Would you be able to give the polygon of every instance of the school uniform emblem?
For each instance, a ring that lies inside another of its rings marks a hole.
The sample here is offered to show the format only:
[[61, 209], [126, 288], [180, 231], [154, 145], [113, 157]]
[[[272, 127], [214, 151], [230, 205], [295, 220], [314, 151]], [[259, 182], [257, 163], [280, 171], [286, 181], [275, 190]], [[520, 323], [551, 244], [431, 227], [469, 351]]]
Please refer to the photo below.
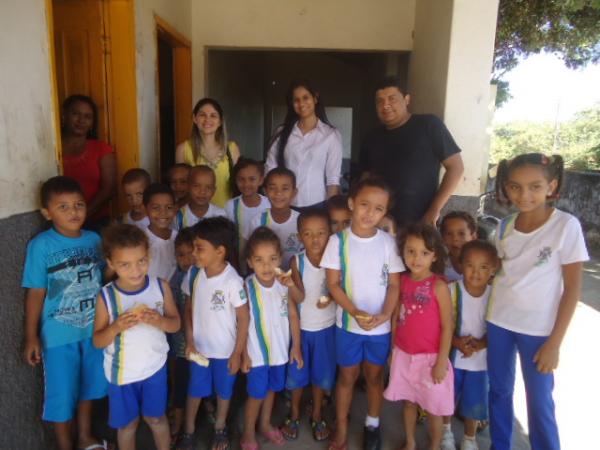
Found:
[[223, 291], [219, 290], [218, 290], [213, 293], [211, 300], [211, 308], [209, 308], [213, 311], [221, 311], [225, 310], [225, 304], [226, 302], [225, 297]]

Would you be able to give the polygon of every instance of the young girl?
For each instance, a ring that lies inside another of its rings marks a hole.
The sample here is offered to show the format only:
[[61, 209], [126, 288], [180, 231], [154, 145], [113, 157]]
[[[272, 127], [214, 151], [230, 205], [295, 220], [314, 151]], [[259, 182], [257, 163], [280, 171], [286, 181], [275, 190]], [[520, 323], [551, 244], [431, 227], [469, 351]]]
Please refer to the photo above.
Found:
[[[238, 255], [244, 255], [245, 241], [244, 236], [249, 236], [253, 230], [250, 229], [252, 220], [255, 216], [264, 212], [270, 207], [270, 202], [266, 197], [258, 193], [258, 191], [264, 180], [264, 167], [262, 163], [248, 158], [240, 158], [234, 169], [234, 177], [237, 188], [241, 195], [237, 196], [226, 203], [225, 210], [228, 218], [236, 224], [238, 228], [238, 238], [237, 245]], [[242, 257], [239, 261], [240, 274], [247, 274], [247, 269], [246, 264]]]
[[419, 224], [408, 226], [400, 237], [399, 247], [409, 272], [401, 276], [401, 301], [392, 320], [392, 324], [395, 330], [389, 384], [384, 394], [385, 398], [393, 401], [404, 400], [404, 423], [406, 435], [405, 450], [416, 450], [415, 431], [418, 405], [426, 411], [430, 430], [430, 449], [439, 450], [442, 436], [442, 416], [454, 414], [453, 373], [448, 357], [453, 329], [450, 292], [442, 276], [444, 268], [446, 254], [441, 236], [432, 225]]
[[501, 220], [496, 237], [496, 245], [502, 266], [495, 278], [488, 309], [488, 371], [490, 382], [490, 430], [493, 449], [506, 450], [511, 448], [513, 420], [513, 396], [516, 354], [519, 353], [527, 396], [529, 437], [532, 449], [559, 450], [560, 445], [552, 395], [554, 382], [553, 371], [558, 365], [560, 347], [580, 295], [582, 264], [588, 257], [580, 224], [575, 217], [553, 207], [551, 202], [557, 198], [563, 176], [563, 159], [559, 156], [548, 157], [537, 153], [520, 155], [511, 161], [504, 160], [499, 164], [496, 185], [497, 198], [516, 207], [519, 212]]
[[95, 347], [104, 348], [104, 373], [109, 382], [109, 426], [118, 429], [118, 445], [121, 450], [135, 450], [135, 437], [140, 414], [150, 427], [158, 450], [168, 450], [170, 442], [169, 427], [165, 412], [167, 401], [167, 375], [166, 364], [169, 347], [165, 333], [173, 333], [180, 328], [180, 319], [168, 283], [158, 278], [147, 275], [149, 263], [148, 250], [148, 240], [143, 231], [133, 225], [122, 224], [108, 227], [103, 235], [103, 250], [109, 267], [117, 273], [117, 279], [103, 287], [97, 301], [93, 340]]
[[390, 200], [390, 190], [384, 182], [375, 178], [361, 180], [353, 189], [348, 204], [352, 214], [351, 226], [330, 238], [321, 261], [321, 267], [325, 267], [329, 291], [337, 305], [336, 324], [336, 361], [339, 367], [336, 389], [336, 409], [337, 423], [335, 435], [329, 449], [338, 450], [347, 449], [348, 415], [351, 404], [353, 389], [362, 367], [366, 381], [368, 409], [364, 429], [364, 449], [379, 449], [381, 444], [379, 417], [382, 403], [383, 379], [383, 370], [388, 358], [390, 346], [390, 318], [398, 300], [400, 272], [404, 271], [404, 265], [397, 252], [394, 240], [390, 235], [376, 227], [380, 220], [385, 216]]
[[[245, 408], [244, 429], [240, 444], [243, 450], [254, 450], [258, 448], [255, 433], [257, 419], [259, 422], [259, 430], [263, 437], [275, 444], [282, 445], [285, 441], [281, 431], [271, 425], [271, 415], [276, 392], [283, 390], [285, 384], [286, 362], [295, 363], [301, 368], [303, 364], [300, 343], [300, 328], [295, 299], [301, 298], [302, 294], [288, 274], [277, 275], [282, 259], [281, 244], [276, 234], [267, 227], [258, 227], [247, 240], [247, 264], [255, 273], [247, 278], [245, 283], [250, 307], [250, 321], [247, 348], [243, 356], [242, 369], [247, 374], [247, 387], [248, 397]], [[292, 343], [290, 351], [290, 331], [291, 330]], [[288, 301], [290, 296], [294, 301]]]
[[462, 270], [460, 262], [460, 256], [462, 248], [467, 242], [477, 239], [477, 224], [474, 218], [466, 212], [462, 211], [452, 211], [445, 215], [440, 224], [440, 231], [449, 254], [445, 267], [444, 275], [447, 281], [451, 282], [462, 279]]

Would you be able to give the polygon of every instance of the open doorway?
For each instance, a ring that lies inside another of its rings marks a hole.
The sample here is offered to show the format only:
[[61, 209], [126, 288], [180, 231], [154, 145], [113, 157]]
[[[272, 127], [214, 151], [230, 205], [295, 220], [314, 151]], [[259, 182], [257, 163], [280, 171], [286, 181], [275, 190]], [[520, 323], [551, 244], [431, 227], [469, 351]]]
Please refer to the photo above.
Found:
[[159, 123], [158, 131], [159, 153], [159, 172], [163, 178], [170, 167], [175, 163], [175, 146], [189, 137], [191, 122], [192, 96], [191, 71], [191, 45], [188, 39], [183, 36], [162, 19], [155, 16], [157, 34], [157, 57], [158, 107]]

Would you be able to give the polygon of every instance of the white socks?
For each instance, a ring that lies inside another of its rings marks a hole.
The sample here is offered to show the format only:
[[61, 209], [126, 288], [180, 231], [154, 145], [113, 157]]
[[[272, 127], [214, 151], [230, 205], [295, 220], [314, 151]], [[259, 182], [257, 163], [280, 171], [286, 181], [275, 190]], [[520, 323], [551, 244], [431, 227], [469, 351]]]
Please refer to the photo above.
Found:
[[367, 414], [365, 422], [365, 426], [370, 427], [376, 428], [379, 427], [379, 417], [372, 417], [368, 415]]

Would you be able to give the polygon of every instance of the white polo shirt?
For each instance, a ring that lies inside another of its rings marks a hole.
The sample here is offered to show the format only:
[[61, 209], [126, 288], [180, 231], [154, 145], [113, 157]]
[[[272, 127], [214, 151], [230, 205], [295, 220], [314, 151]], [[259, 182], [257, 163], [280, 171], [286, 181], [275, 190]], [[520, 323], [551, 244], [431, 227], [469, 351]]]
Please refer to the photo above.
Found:
[[[316, 128], [303, 135], [296, 122], [286, 144], [284, 156], [286, 166], [296, 174], [298, 193], [293, 201], [293, 206], [309, 206], [327, 199], [326, 190], [327, 186], [340, 184], [342, 157], [342, 140], [340, 132], [336, 129], [318, 120]], [[266, 173], [278, 166], [277, 159], [277, 150], [279, 139], [276, 139], [269, 150], [266, 163]]]

